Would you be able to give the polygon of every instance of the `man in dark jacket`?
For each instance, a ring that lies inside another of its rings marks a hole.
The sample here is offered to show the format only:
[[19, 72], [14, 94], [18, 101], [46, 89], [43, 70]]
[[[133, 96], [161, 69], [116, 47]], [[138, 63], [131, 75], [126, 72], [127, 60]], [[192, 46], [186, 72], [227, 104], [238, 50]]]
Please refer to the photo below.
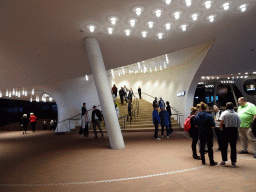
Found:
[[121, 104], [123, 104], [123, 100], [124, 94], [123, 87], [121, 87], [120, 91], [119, 89], [119, 94], [121, 102]]
[[95, 138], [99, 138], [97, 136], [96, 125], [100, 131], [102, 135], [102, 137], [104, 137], [101, 126], [102, 116], [101, 112], [99, 111], [101, 110], [96, 109], [96, 106], [93, 106], [92, 117], [93, 128], [94, 130]]
[[128, 96], [128, 101], [129, 99], [132, 103], [132, 99], [133, 93], [132, 88], [130, 88]]
[[158, 107], [159, 107], [157, 99], [157, 97], [155, 97], [155, 100], [153, 102], [153, 108]]
[[162, 139], [158, 138], [158, 124], [162, 123], [161, 122], [158, 112], [158, 106], [155, 106], [152, 114], [153, 123], [155, 127], [154, 139], [156, 140], [160, 140]]
[[81, 109], [81, 116], [83, 116], [87, 110], [86, 107], [86, 103], [83, 103], [83, 107]]
[[139, 99], [141, 99], [141, 88], [139, 87], [138, 89]]
[[27, 114], [24, 114], [22, 118], [21, 119], [21, 126], [23, 126], [24, 130], [23, 135], [25, 131], [25, 135], [26, 134], [27, 128], [27, 126], [29, 122], [29, 117], [28, 119]]

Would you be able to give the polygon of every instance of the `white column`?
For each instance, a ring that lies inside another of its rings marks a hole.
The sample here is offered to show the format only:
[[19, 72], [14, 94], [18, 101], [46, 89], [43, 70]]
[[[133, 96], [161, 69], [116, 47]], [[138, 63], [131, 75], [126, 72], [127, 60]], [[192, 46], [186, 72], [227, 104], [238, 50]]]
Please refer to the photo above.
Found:
[[118, 120], [115, 109], [112, 95], [111, 94], [111, 90], [107, 76], [100, 48], [98, 40], [95, 38], [85, 38], [84, 40], [89, 60], [90, 65], [94, 79], [97, 91], [104, 117], [104, 119], [108, 135], [110, 143], [112, 149], [121, 149], [125, 148], [125, 146], [123, 138]]

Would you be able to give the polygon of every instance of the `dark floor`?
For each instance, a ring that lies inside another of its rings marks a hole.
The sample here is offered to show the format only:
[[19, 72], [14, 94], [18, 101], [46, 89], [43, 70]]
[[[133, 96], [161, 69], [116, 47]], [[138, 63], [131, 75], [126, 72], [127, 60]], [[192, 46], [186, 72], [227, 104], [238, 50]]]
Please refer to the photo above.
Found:
[[[94, 139], [91, 133], [89, 140], [80, 135], [57, 135], [53, 132], [49, 131], [39, 131], [35, 133], [30, 132], [24, 136], [21, 132], [0, 132], [0, 191], [62, 191], [164, 191], [185, 191], [189, 192], [194, 191], [246, 191], [256, 192], [256, 159], [252, 158], [252, 154], [238, 155], [237, 169], [232, 167], [228, 161], [228, 167], [222, 167], [218, 165], [214, 167], [209, 166], [209, 162], [207, 157], [207, 165], [203, 166], [200, 161], [193, 159], [190, 147], [191, 143], [191, 139], [183, 132], [174, 132], [171, 136], [169, 140], [165, 138], [160, 141], [153, 140], [153, 132], [133, 133], [123, 133], [126, 147], [122, 150], [111, 150], [106, 132], [104, 138]], [[221, 152], [215, 152], [214, 157], [217, 162], [221, 161]], [[237, 143], [239, 151], [241, 148], [240, 142]], [[251, 145], [249, 145], [249, 151], [251, 151]], [[214, 149], [217, 149], [216, 142]]]

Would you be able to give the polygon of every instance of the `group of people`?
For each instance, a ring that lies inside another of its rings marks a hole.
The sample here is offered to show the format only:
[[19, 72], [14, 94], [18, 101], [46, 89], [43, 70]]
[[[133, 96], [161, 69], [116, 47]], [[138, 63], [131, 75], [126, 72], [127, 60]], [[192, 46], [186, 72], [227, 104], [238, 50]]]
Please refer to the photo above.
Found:
[[[228, 143], [230, 144], [231, 152], [231, 163], [233, 167], [236, 167], [237, 158], [237, 152], [236, 145], [239, 132], [239, 134], [242, 146], [242, 150], [238, 152], [238, 154], [244, 154], [248, 153], [247, 146], [248, 148], [248, 141], [251, 141], [253, 146], [253, 157], [256, 158], [256, 137], [253, 133], [250, 124], [255, 120], [256, 122], [256, 106], [253, 104], [248, 102], [243, 96], [238, 99], [239, 108], [238, 106], [237, 112], [235, 112], [233, 103], [231, 102], [226, 103], [226, 110], [222, 112], [216, 104], [213, 108], [213, 111], [210, 115], [208, 112], [208, 105], [202, 102], [195, 107], [192, 107], [191, 110], [190, 121], [191, 127], [188, 131], [192, 140], [192, 146], [191, 146], [194, 159], [202, 160], [202, 164], [205, 165], [205, 146], [207, 145], [210, 164], [212, 166], [217, 165], [217, 162], [214, 161], [213, 150], [213, 143], [214, 131], [216, 135], [218, 143], [218, 149], [215, 151], [221, 151], [222, 159], [221, 166], [226, 166], [227, 156]], [[197, 155], [196, 145], [199, 140], [200, 147], [199, 152], [200, 152], [200, 156]]]
[[[36, 123], [37, 117], [33, 114], [35, 113], [30, 113], [30, 117], [27, 116], [27, 114], [23, 114], [22, 118], [20, 119], [21, 125], [22, 126], [24, 130], [23, 134], [26, 134], [28, 127], [29, 122], [31, 125], [32, 131], [35, 132], [36, 128]], [[57, 121], [51, 120], [50, 123], [50, 128], [51, 130], [55, 130], [55, 129], [57, 125]], [[45, 120], [43, 123], [43, 130], [47, 130], [47, 124]]]
[[[165, 108], [165, 103], [161, 96], [159, 102], [156, 96], [155, 99], [153, 102], [153, 107], [154, 109], [152, 115], [153, 123], [155, 127], [154, 138], [156, 140], [161, 140], [158, 136], [158, 125], [161, 124], [161, 133], [162, 139], [164, 136], [164, 128], [166, 128], [166, 136], [168, 140], [169, 138], [169, 136], [173, 131], [171, 124], [171, 117], [172, 113], [171, 112], [171, 108], [168, 101], [166, 102], [167, 106]], [[158, 110], [160, 108], [161, 110], [158, 114]]]
[[101, 126], [101, 122], [103, 118], [102, 112], [95, 106], [93, 106], [92, 117], [92, 119], [90, 116], [86, 108], [86, 103], [83, 103], [83, 106], [81, 110], [82, 112], [81, 117], [82, 115], [82, 127], [81, 127], [84, 134], [84, 136], [88, 138], [89, 136], [90, 122], [92, 121], [94, 133], [95, 134], [95, 138], [98, 138], [96, 128], [97, 126], [103, 138], [104, 136]]

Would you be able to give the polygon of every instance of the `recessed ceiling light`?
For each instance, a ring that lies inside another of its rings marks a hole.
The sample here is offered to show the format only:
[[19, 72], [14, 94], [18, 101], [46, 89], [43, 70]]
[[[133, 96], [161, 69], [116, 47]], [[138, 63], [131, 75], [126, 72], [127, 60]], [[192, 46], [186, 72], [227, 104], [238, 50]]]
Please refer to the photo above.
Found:
[[173, 13], [173, 16], [176, 18], [174, 19], [179, 19], [181, 14], [181, 12], [179, 11], [177, 11]]
[[170, 30], [171, 26], [171, 23], [166, 23], [165, 26], [166, 30]]
[[112, 16], [108, 18], [108, 19], [112, 25], [114, 25], [118, 22], [116, 21], [119, 21], [119, 18], [115, 16]]
[[148, 24], [149, 28], [153, 28], [154, 22], [153, 21], [149, 21]]
[[168, 6], [171, 2], [171, 0], [165, 0], [166, 4], [168, 4]]
[[133, 27], [134, 27], [138, 20], [133, 18], [129, 20], [129, 24]]
[[198, 13], [195, 13], [191, 15], [191, 17], [195, 22], [198, 18]]
[[213, 22], [215, 19], [215, 15], [211, 15], [206, 18], [211, 22]]
[[239, 7], [241, 11], [242, 12], [246, 11], [247, 6], [248, 5], [244, 4]]
[[145, 38], [147, 36], [148, 32], [144, 30], [144, 31], [141, 32], [141, 35]]
[[162, 39], [163, 37], [163, 33], [158, 33], [157, 35], [159, 39]]
[[186, 31], [188, 26], [187, 24], [182, 24], [181, 26], [180, 24], [180, 28], [182, 31]]
[[160, 9], [156, 9], [154, 12], [156, 16], [156, 17], [160, 17], [162, 13], [162, 10]]
[[133, 8], [133, 12], [135, 12], [137, 16], [140, 16], [143, 11], [144, 11], [144, 7], [138, 6]]
[[112, 34], [114, 29], [112, 27], [108, 27], [110, 28], [107, 28], [108, 33], [111, 34]]
[[88, 25], [87, 28], [88, 28], [90, 32], [94, 32], [96, 28], [96, 26], [94, 25]]
[[191, 6], [192, 2], [191, 0], [185, 0], [185, 2], [187, 6]]
[[224, 11], [225, 10], [228, 10], [229, 9], [230, 3], [226, 2], [228, 3], [224, 3], [223, 6]]
[[212, 3], [211, 1], [205, 1], [205, 3], [204, 4], [206, 9], [209, 9], [211, 7]]
[[124, 31], [127, 36], [129, 36], [131, 32], [131, 30], [129, 29], [127, 29]]

